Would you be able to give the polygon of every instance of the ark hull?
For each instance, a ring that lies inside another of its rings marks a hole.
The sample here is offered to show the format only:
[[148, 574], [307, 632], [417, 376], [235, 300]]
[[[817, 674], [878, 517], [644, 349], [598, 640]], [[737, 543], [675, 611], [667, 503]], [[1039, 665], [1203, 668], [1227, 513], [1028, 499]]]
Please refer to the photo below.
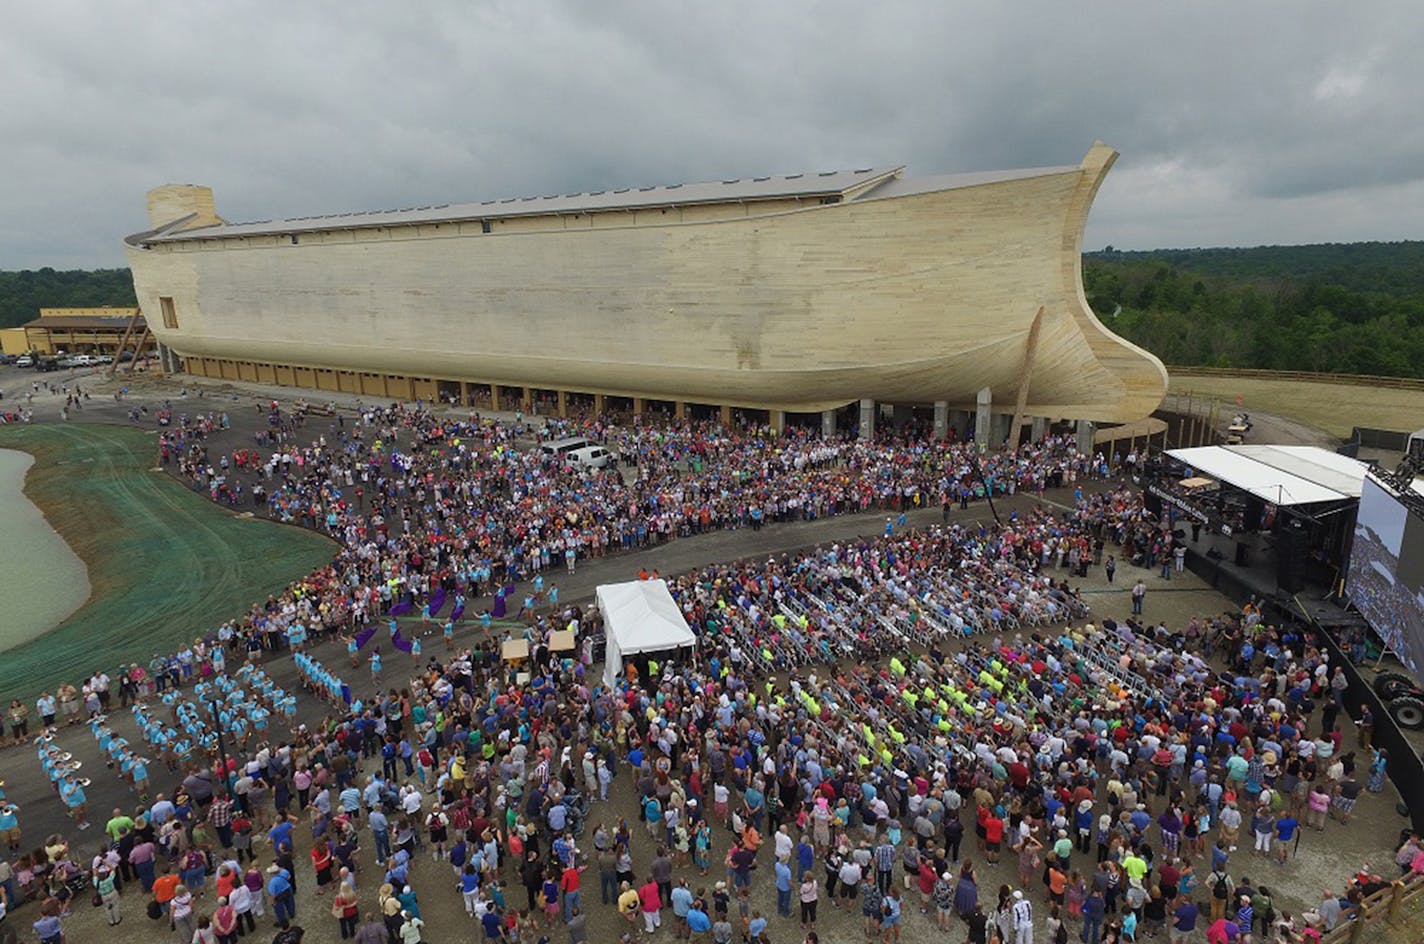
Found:
[[[1024, 375], [1031, 323], [1044, 311], [1032, 355], [1026, 414], [1120, 421], [1136, 419], [1156, 409], [1165, 390], [1166, 374], [1156, 359], [1105, 330], [1083, 300], [1080, 277], [1081, 233], [1093, 196], [1116, 153], [1097, 144], [1081, 165], [936, 188], [934, 181], [892, 180], [837, 204], [787, 208], [750, 202], [739, 207], [673, 207], [597, 212], [486, 225], [448, 222], [374, 228], [341, 228], [296, 234], [226, 235], [223, 225], [153, 239], [131, 238], [129, 252], [138, 296], [161, 343], [186, 357], [804, 411], [820, 410], [858, 399], [971, 407], [979, 390], [988, 387], [997, 403], [1013, 403]], [[174, 328], [157, 316], [170, 298]]]

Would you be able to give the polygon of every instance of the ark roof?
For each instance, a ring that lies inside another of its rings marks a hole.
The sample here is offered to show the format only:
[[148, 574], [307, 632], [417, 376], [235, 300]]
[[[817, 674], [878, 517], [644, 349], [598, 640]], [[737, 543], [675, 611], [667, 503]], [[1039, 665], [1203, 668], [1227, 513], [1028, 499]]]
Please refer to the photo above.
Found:
[[515, 217], [796, 198], [807, 199], [837, 197], [846, 200], [889, 198], [1078, 171], [1075, 165], [956, 174], [904, 179], [902, 166], [630, 188], [561, 195], [534, 196], [388, 210], [380, 210], [183, 228], [180, 221], [128, 237], [127, 242], [134, 245], [192, 240], [296, 233], [417, 224], [501, 219]]
[[163, 228], [129, 238], [143, 243], [305, 232], [338, 229], [507, 218], [511, 217], [777, 199], [794, 197], [807, 198], [837, 196], [877, 184], [904, 171], [902, 166], [668, 185], [568, 194], [499, 199], [477, 202], [225, 224], [172, 231]]

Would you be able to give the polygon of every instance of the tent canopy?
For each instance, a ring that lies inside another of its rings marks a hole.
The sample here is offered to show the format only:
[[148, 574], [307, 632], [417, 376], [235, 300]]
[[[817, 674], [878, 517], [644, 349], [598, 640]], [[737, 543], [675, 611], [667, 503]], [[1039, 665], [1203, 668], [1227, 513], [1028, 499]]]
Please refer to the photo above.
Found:
[[1368, 464], [1319, 447], [1305, 446], [1236, 445], [1203, 447], [1169, 450], [1168, 454], [1192, 468], [1195, 473], [1208, 475], [1278, 506], [1290, 506], [1359, 499]]
[[695, 636], [670, 593], [664, 579], [634, 581], [616, 584], [598, 585], [596, 592], [597, 602], [603, 615], [607, 644], [605, 663], [605, 682], [611, 686], [621, 673], [624, 656], [648, 652], [664, 651], [695, 644]]

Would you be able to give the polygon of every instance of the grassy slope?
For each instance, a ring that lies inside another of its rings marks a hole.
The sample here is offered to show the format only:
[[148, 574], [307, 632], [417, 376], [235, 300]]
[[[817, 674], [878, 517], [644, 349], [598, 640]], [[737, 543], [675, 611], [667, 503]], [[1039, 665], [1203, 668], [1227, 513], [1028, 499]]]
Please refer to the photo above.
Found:
[[1352, 426], [1404, 431], [1411, 431], [1424, 425], [1424, 392], [1375, 387], [1250, 378], [1183, 376], [1171, 377], [1170, 388], [1173, 393], [1215, 397], [1223, 401], [1223, 411], [1234, 410], [1237, 396], [1242, 396], [1245, 409], [1293, 418], [1310, 424], [1342, 438], [1349, 438]]
[[289, 581], [331, 561], [335, 545], [314, 533], [261, 521], [240, 519], [150, 468], [155, 464], [156, 440], [151, 432], [105, 425], [50, 425], [0, 428], [0, 446], [34, 453], [38, 462], [28, 477], [26, 492], [87, 566], [92, 592], [89, 601], [58, 629], [0, 656], [0, 697], [30, 696], [67, 678], [76, 683], [99, 666], [112, 673], [120, 661], [147, 660], [241, 612], [250, 604], [282, 589]]

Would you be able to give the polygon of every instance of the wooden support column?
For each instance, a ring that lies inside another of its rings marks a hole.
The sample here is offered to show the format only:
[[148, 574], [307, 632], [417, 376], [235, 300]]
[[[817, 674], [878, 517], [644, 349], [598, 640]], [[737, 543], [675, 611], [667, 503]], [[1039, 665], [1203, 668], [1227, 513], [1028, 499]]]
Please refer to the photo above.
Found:
[[1026, 344], [1020, 381], [1017, 393], [1016, 405], [1009, 436], [1009, 446], [1015, 451], [1019, 446], [1023, 416], [1026, 406], [1042, 319], [1045, 309], [1040, 305], [1031, 323]]
[[144, 349], [151, 337], [151, 330], [146, 327], [144, 333], [140, 339], [135, 349], [134, 354], [129, 363], [128, 370], [129, 374], [133, 372]]
[[527, 413], [533, 412], [534, 397], [533, 388], [525, 385], [522, 389], [522, 410]]
[[593, 396], [594, 411], [595, 415], [600, 415], [603, 413], [605, 406], [605, 398], [603, 393], [595, 393]]
[[639, 397], [632, 397], [632, 409], [634, 416], [639, 416], [644, 412], [645, 402], [643, 398]]
[[461, 380], [459, 383], [459, 395], [461, 408], [470, 406], [469, 386], [468, 382]]
[[557, 405], [557, 415], [562, 418], [567, 417], [567, 395], [565, 390], [560, 389], [556, 391]]
[[769, 410], [769, 420], [771, 428], [778, 434], [784, 433], [785, 427], [785, 411], [779, 410]]
[[674, 402], [674, 416], [677, 420], [681, 420], [685, 419], [686, 411], [686, 402], [679, 400]]
[[107, 373], [107, 377], [112, 379], [120, 363], [120, 357], [127, 347], [128, 342], [136, 326], [137, 319], [142, 315], [141, 306], [135, 310], [126, 328], [112, 362]]
[[732, 421], [732, 408], [726, 404], [720, 405], [720, 422], [725, 426], [730, 426]]
[[500, 409], [500, 399], [499, 384], [495, 383], [490, 383], [490, 408], [492, 412], [498, 412]]

